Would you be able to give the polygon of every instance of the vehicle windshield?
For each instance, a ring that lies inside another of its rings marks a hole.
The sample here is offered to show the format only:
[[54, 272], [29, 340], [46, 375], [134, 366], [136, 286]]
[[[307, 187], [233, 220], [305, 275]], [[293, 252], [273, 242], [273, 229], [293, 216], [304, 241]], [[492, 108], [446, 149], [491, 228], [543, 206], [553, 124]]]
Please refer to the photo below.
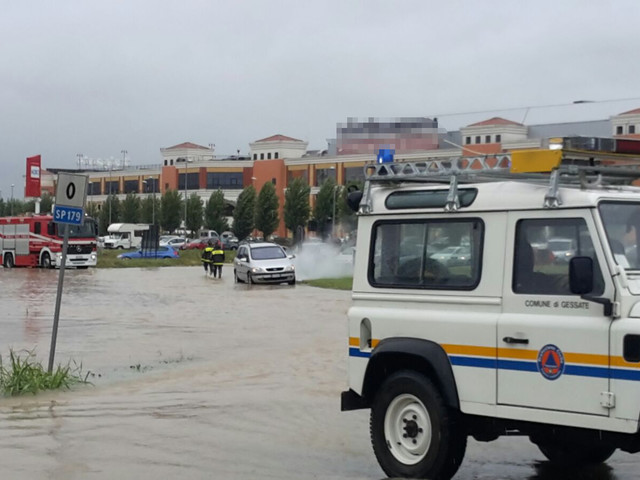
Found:
[[624, 268], [628, 270], [640, 270], [640, 252], [638, 246], [638, 242], [640, 234], [640, 204], [627, 202], [602, 202], [599, 207], [600, 214], [605, 228], [610, 248], [617, 263]]
[[[83, 225], [69, 225], [69, 238], [90, 238], [96, 236], [95, 229], [95, 223], [93, 219], [85, 219]], [[64, 231], [61, 225], [58, 225], [58, 235], [62, 238]]]
[[286, 256], [284, 252], [280, 247], [276, 246], [270, 246], [264, 247], [251, 248], [251, 255], [254, 260], [263, 260], [274, 259], [285, 258]]

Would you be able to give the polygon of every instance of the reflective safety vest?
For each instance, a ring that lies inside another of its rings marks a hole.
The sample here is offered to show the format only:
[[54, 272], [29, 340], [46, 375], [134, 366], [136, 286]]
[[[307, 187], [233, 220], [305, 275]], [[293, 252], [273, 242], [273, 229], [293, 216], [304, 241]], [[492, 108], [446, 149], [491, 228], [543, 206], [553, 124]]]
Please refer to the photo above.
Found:
[[225, 255], [223, 250], [221, 249], [217, 249], [212, 251], [211, 260], [214, 265], [221, 265], [224, 263], [224, 259]]
[[201, 261], [204, 263], [210, 263], [211, 261], [212, 252], [214, 251], [214, 247], [206, 247], [203, 251], [203, 252], [201, 256]]

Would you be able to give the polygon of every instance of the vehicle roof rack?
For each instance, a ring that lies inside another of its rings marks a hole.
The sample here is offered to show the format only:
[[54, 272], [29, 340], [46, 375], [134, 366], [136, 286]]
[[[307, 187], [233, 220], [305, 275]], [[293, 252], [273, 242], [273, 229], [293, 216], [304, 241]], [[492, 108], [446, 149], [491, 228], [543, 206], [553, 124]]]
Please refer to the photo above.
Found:
[[405, 161], [364, 165], [365, 185], [359, 213], [365, 214], [372, 212], [371, 195], [371, 184], [376, 183], [449, 183], [449, 191], [444, 210], [450, 212], [458, 210], [460, 205], [457, 186], [461, 183], [474, 183], [493, 182], [501, 180], [523, 181], [550, 184], [543, 202], [543, 208], [558, 208], [562, 203], [559, 191], [560, 185], [578, 186], [582, 189], [597, 188], [609, 185], [627, 185], [640, 178], [640, 160], [638, 156], [606, 152], [602, 153], [583, 150], [542, 150], [538, 149], [468, 157], [461, 156], [428, 158], [417, 161]]

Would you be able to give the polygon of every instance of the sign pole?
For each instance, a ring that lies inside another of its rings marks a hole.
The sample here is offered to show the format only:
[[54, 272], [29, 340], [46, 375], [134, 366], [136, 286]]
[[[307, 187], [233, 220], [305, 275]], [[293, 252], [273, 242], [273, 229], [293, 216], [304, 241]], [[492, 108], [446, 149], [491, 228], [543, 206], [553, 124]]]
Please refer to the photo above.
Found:
[[64, 224], [64, 234], [60, 269], [59, 273], [56, 300], [53, 327], [52, 332], [51, 343], [48, 367], [48, 372], [51, 374], [53, 370], [54, 360], [56, 345], [60, 310], [66, 260], [69, 236], [69, 224]]

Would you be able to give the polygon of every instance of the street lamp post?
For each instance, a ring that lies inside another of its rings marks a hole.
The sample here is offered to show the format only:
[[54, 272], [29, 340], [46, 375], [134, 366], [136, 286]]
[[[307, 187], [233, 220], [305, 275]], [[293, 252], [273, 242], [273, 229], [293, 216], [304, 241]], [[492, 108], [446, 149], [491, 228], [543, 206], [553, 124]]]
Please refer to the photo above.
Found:
[[340, 186], [336, 184], [335, 186], [334, 184], [333, 195], [333, 205], [332, 226], [332, 237], [335, 238], [335, 227], [336, 207], [336, 195], [338, 190]]
[[155, 225], [155, 199], [156, 201], [155, 192], [155, 185], [153, 177], [149, 177], [147, 181], [150, 181], [152, 186], [153, 191], [151, 192], [153, 193], [152, 200], [152, 224]]
[[10, 215], [13, 216], [14, 203], [13, 198], [14, 200], [14, 184], [11, 184], [11, 200]]
[[184, 237], [187, 238], [187, 185], [188, 173], [187, 166], [188, 160], [186, 156], [184, 160], [185, 165], [184, 184]]

